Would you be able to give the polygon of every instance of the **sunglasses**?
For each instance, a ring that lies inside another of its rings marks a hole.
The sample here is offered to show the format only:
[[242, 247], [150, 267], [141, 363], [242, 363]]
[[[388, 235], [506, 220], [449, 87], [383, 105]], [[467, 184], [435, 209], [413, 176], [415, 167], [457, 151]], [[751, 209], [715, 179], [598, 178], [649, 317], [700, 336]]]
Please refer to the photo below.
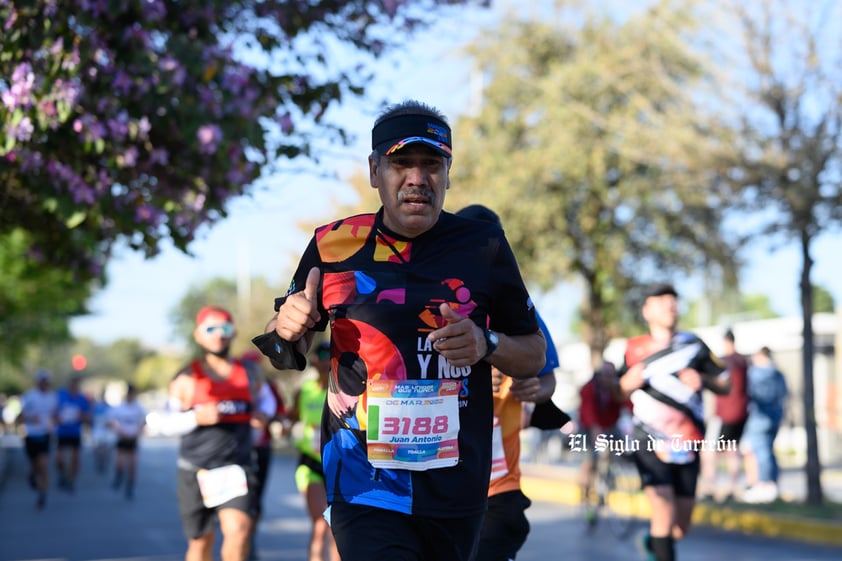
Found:
[[209, 325], [204, 328], [205, 333], [211, 335], [218, 332], [220, 333], [222, 337], [226, 338], [233, 337], [235, 329], [233, 324], [229, 322], [219, 324]]

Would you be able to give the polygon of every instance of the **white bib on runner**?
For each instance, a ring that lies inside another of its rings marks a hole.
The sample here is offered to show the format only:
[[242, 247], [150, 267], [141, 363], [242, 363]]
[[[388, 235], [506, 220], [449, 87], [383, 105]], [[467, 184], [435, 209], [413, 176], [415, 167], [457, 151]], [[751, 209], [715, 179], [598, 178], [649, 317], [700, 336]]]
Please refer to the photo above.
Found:
[[418, 471], [457, 465], [459, 458], [458, 442], [459, 426], [458, 399], [462, 382], [451, 380], [370, 380], [366, 391], [367, 405], [367, 442], [368, 458], [373, 467], [404, 469]]
[[490, 480], [493, 481], [507, 474], [508, 470], [503, 442], [502, 432], [499, 419], [496, 415], [493, 422], [492, 439], [492, 463]]
[[214, 508], [234, 498], [246, 495], [248, 491], [248, 485], [245, 472], [240, 465], [229, 465], [211, 469], [200, 469], [196, 474], [204, 505], [208, 508]]

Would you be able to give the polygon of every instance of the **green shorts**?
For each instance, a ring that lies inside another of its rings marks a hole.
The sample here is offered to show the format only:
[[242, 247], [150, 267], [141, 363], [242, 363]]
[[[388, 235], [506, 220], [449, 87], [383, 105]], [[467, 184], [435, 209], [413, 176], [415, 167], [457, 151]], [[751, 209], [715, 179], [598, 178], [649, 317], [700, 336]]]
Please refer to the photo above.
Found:
[[325, 478], [321, 462], [305, 454], [301, 454], [299, 458], [299, 464], [296, 469], [295, 474], [295, 482], [299, 492], [304, 493], [311, 484], [324, 484]]

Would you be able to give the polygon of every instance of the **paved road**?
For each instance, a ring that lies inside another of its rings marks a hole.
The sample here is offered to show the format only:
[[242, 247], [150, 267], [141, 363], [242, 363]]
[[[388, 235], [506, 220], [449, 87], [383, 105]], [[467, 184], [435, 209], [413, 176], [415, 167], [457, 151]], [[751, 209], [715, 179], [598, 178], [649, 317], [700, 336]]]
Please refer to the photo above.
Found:
[[[76, 494], [70, 495], [52, 489], [45, 512], [35, 512], [34, 495], [26, 485], [23, 453], [20, 449], [10, 448], [7, 480], [0, 494], [0, 561], [66, 560], [71, 561], [175, 561], [183, 558], [184, 544], [176, 509], [174, 481], [175, 447], [170, 440], [146, 439], [141, 448], [142, 471], [135, 500], [130, 502], [109, 489], [107, 477], [94, 474], [89, 450], [85, 456], [83, 470]], [[532, 525], [530, 539], [518, 557], [519, 561], [587, 560], [592, 561], [632, 561], [639, 558], [632, 540], [618, 541], [605, 529], [599, 528], [593, 536], [585, 535], [574, 508], [536, 500], [528, 512]], [[293, 485], [294, 459], [281, 454], [275, 458], [267, 492], [266, 515], [259, 528], [258, 549], [261, 560], [302, 561], [306, 559], [306, 545], [309, 525], [304, 516], [303, 502]], [[743, 561], [837, 561], [842, 558], [842, 549], [760, 538], [714, 530], [700, 529], [678, 547], [680, 561], [706, 561], [725, 558]]]

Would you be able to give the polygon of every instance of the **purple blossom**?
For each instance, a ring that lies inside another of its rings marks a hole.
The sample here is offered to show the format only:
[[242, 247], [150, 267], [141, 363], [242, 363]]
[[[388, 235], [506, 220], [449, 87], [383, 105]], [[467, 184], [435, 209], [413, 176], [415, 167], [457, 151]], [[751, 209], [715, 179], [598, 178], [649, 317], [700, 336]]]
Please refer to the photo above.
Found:
[[72, 168], [62, 163], [52, 160], [47, 162], [46, 169], [47, 173], [54, 179], [57, 184], [65, 184], [67, 188], [76, 204], [92, 204], [95, 202], [94, 191], [79, 175], [74, 172]]
[[98, 18], [102, 15], [107, 13], [108, 9], [107, 0], [81, 0], [81, 6], [84, 11], [89, 11], [93, 15]]
[[8, 30], [12, 28], [17, 21], [18, 13], [14, 8], [11, 8], [9, 15], [4, 25], [4, 30], [8, 31]]
[[248, 180], [248, 178], [239, 167], [235, 167], [226, 172], [226, 179], [230, 185], [241, 185], [245, 184]]
[[151, 164], [167, 165], [169, 159], [167, 150], [163, 148], [156, 148], [151, 151], [149, 160]]
[[122, 167], [135, 167], [137, 163], [138, 151], [137, 147], [131, 146], [120, 156], [118, 156], [118, 164]]
[[128, 116], [126, 111], [121, 111], [115, 119], [109, 119], [107, 122], [107, 128], [111, 136], [117, 139], [121, 139], [125, 138], [128, 132]]
[[200, 145], [199, 148], [200, 152], [204, 154], [210, 154], [216, 151], [218, 147], [218, 144], [222, 137], [222, 133], [220, 127], [214, 124], [200, 126], [197, 132], [197, 137]]
[[57, 13], [58, 7], [58, 0], [46, 0], [45, 5], [44, 14], [49, 18], [53, 17]]
[[170, 56], [166, 56], [160, 59], [159, 66], [160, 70], [165, 73], [171, 73], [172, 75], [171, 81], [173, 85], [178, 86], [183, 85], [186, 75], [186, 71], [179, 61]]
[[278, 121], [282, 131], [285, 134], [289, 134], [293, 130], [294, 124], [290, 112], [286, 112], [278, 118]]
[[20, 141], [25, 142], [30, 140], [34, 131], [34, 127], [31, 120], [28, 116], [24, 116], [16, 125], [8, 125], [8, 133], [10, 137], [13, 137]]
[[43, 166], [43, 155], [39, 152], [23, 151], [21, 154], [21, 171], [25, 173], [39, 172]]
[[139, 223], [144, 223], [152, 225], [156, 225], [160, 223], [162, 216], [162, 212], [155, 207], [147, 203], [139, 204], [135, 211], [135, 221]]
[[141, 9], [143, 10], [143, 14], [147, 21], [151, 21], [151, 22], [163, 20], [166, 16], [166, 6], [159, 0], [141, 0]]
[[115, 76], [113, 81], [113, 85], [114, 89], [125, 95], [130, 94], [133, 84], [131, 78], [127, 73], [121, 70], [118, 70]]
[[34, 86], [35, 76], [29, 63], [21, 63], [15, 69], [12, 74], [11, 81], [11, 87], [2, 93], [2, 100], [5, 106], [11, 111], [15, 110], [18, 107], [29, 107], [32, 103], [32, 97], [31, 92]]
[[142, 116], [137, 122], [138, 127], [139, 135], [141, 139], [146, 139], [151, 129], [151, 125], [149, 120], [147, 116]]
[[56, 100], [65, 102], [72, 107], [76, 102], [80, 94], [80, 88], [79, 84], [71, 80], [67, 80], [57, 79], [54, 85], [53, 94]]

